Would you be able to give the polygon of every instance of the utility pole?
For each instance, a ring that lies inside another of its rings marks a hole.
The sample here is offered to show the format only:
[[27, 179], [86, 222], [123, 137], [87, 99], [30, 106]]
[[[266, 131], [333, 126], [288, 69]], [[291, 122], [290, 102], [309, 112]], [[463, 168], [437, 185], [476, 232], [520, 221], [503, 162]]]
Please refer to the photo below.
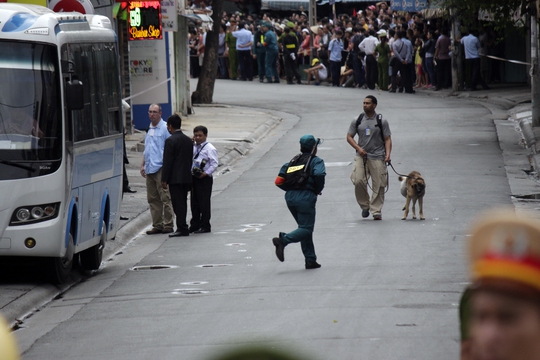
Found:
[[460, 74], [462, 67], [462, 60], [460, 48], [460, 44], [458, 40], [461, 36], [461, 32], [460, 30], [461, 24], [459, 19], [456, 15], [456, 8], [454, 5], [450, 8], [451, 22], [451, 37], [452, 41], [451, 45], [452, 49], [452, 92], [458, 92], [461, 88], [462, 83], [461, 81]]
[[317, 25], [317, 7], [316, 0], [310, 0], [309, 3], [309, 25], [311, 33], [310, 36], [310, 60], [309, 65], [311, 66], [312, 61], [314, 57], [315, 57], [313, 45], [314, 38], [317, 34], [313, 33], [311, 30], [312, 27]]
[[538, 66], [538, 33], [537, 10], [536, 0], [530, 4], [531, 16], [531, 27], [530, 31], [531, 37], [531, 66], [530, 70], [531, 82], [531, 91], [532, 113], [532, 127], [540, 127], [540, 86]]

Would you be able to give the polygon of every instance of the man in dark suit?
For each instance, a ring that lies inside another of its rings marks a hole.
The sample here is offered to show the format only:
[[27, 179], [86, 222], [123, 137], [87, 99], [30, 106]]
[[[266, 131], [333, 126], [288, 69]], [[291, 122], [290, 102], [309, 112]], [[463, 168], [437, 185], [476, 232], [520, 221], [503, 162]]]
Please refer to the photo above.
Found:
[[184, 236], [189, 236], [189, 230], [186, 220], [187, 212], [187, 196], [192, 184], [192, 177], [191, 173], [193, 150], [193, 144], [191, 139], [180, 130], [181, 126], [181, 119], [179, 115], [173, 114], [167, 120], [167, 127], [171, 135], [165, 142], [164, 149], [162, 173], [162, 185], [164, 189], [169, 188], [172, 204], [176, 217], [177, 228], [176, 232], [169, 234], [169, 237]]

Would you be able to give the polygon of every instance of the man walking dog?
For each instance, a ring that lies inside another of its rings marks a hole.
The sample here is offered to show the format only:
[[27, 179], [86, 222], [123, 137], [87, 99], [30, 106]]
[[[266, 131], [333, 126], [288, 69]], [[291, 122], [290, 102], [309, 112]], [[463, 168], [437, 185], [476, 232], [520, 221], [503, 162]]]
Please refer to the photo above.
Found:
[[[387, 120], [375, 112], [377, 105], [377, 100], [373, 95], [369, 95], [364, 99], [363, 106], [364, 111], [357, 119], [353, 120], [347, 133], [347, 141], [356, 151], [353, 171], [351, 175], [351, 180], [355, 187], [355, 195], [358, 203], [362, 210], [362, 217], [367, 218], [372, 212], [374, 220], [382, 220], [382, 209], [384, 202], [385, 188], [388, 183], [388, 175], [386, 165], [390, 160], [392, 147], [391, 132]], [[368, 181], [371, 176], [371, 188], [372, 191], [371, 200], [368, 191]], [[355, 142], [354, 137], [358, 134], [358, 142]]]

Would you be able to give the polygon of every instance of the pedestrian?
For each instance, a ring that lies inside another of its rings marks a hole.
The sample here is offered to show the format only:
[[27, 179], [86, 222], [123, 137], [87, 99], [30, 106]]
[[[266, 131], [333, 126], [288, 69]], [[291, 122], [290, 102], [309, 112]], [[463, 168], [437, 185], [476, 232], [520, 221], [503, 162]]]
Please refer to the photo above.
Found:
[[232, 80], [237, 80], [238, 74], [238, 56], [236, 48], [236, 44], [237, 40], [232, 34], [232, 29], [236, 29], [236, 24], [237, 24], [235, 20], [231, 20], [228, 24], [228, 30], [225, 37], [226, 48], [224, 56], [228, 57], [229, 61], [229, 78]]
[[388, 44], [387, 34], [385, 30], [381, 30], [376, 34], [378, 34], [380, 41], [375, 48], [375, 52], [377, 55], [378, 81], [377, 82], [380, 90], [384, 91], [388, 91], [389, 83], [389, 61], [391, 50]]
[[466, 62], [468, 66], [470, 81], [470, 91], [477, 91], [477, 85], [479, 82], [484, 90], [488, 90], [489, 88], [485, 82], [481, 75], [481, 61], [479, 53], [480, 47], [481, 47], [479, 39], [471, 31], [465, 36], [460, 41], [464, 48]]
[[213, 181], [213, 174], [218, 166], [218, 154], [217, 150], [212, 144], [207, 141], [208, 129], [203, 125], [197, 126], [193, 129], [193, 138], [194, 142], [192, 152], [193, 156], [192, 175], [191, 209], [192, 217], [190, 223], [189, 231], [196, 234], [203, 233], [207, 233], [211, 231], [210, 219], [211, 217], [211, 200]]
[[[373, 95], [369, 95], [364, 99], [363, 106], [364, 111], [357, 119], [353, 120], [347, 133], [347, 141], [356, 151], [356, 155], [354, 161], [354, 167], [351, 176], [351, 180], [355, 187], [355, 196], [358, 203], [362, 210], [362, 217], [367, 218], [372, 212], [374, 220], [382, 220], [382, 208], [384, 204], [385, 189], [388, 183], [388, 175], [386, 163], [390, 162], [390, 158], [392, 147], [391, 132], [387, 121], [382, 115], [375, 112], [377, 105], [377, 100]], [[370, 177], [372, 194], [370, 199], [368, 188]], [[354, 137], [358, 134], [358, 141], [355, 142]]]
[[264, 33], [264, 45], [266, 48], [266, 56], [265, 60], [266, 72], [267, 83], [279, 83], [280, 81], [278, 72], [277, 68], [278, 56], [278, 48], [277, 37], [272, 28], [272, 25], [266, 21], [262, 21], [261, 24], [261, 28]]
[[468, 257], [471, 281], [469, 330], [471, 359], [535, 360], [540, 358], [540, 228], [537, 220], [516, 217], [515, 210], [499, 210], [489, 211], [476, 221], [468, 241]]
[[331, 71], [332, 83], [332, 87], [339, 87], [340, 79], [341, 62], [342, 58], [343, 44], [342, 38], [343, 34], [341, 30], [336, 30], [332, 36], [328, 46], [330, 66]]
[[301, 84], [301, 77], [298, 69], [297, 58], [297, 54], [299, 46], [297, 37], [292, 33], [290, 28], [287, 26], [284, 30], [285, 35], [282, 40], [283, 58], [285, 69], [287, 84], [294, 84], [293, 79], [296, 79], [297, 84]]
[[236, 46], [237, 54], [240, 66], [241, 76], [241, 81], [253, 81], [252, 60], [251, 49], [253, 42], [253, 37], [252, 33], [245, 28], [245, 22], [240, 22], [236, 31], [232, 31], [232, 35], [236, 38]]
[[266, 48], [264, 45], [264, 34], [259, 25], [257, 30], [254, 35], [253, 46], [253, 57], [256, 59], [257, 63], [259, 82], [263, 83], [266, 70], [265, 62], [266, 54]]
[[375, 55], [375, 51], [377, 44], [378, 46], [379, 40], [375, 36], [375, 32], [372, 28], [368, 32], [369, 36], [367, 37], [360, 43], [359, 48], [360, 52], [365, 53], [366, 77], [366, 82], [367, 86], [370, 90], [374, 90], [378, 79], [378, 68], [377, 61]]
[[317, 261], [313, 241], [313, 234], [316, 210], [315, 208], [317, 197], [322, 191], [324, 187], [326, 173], [324, 161], [320, 158], [316, 156], [317, 146], [320, 140], [311, 135], [305, 135], [300, 138], [300, 147], [301, 153], [287, 163], [282, 166], [276, 179], [276, 185], [280, 186], [287, 180], [287, 176], [289, 165], [293, 160], [297, 168], [303, 164], [301, 172], [305, 170], [306, 178], [291, 189], [286, 190], [285, 197], [288, 208], [298, 225], [297, 229], [289, 233], [280, 232], [278, 237], [273, 238], [273, 243], [276, 249], [276, 255], [282, 263], [284, 260], [284, 248], [291, 243], [301, 243], [301, 248], [305, 258], [305, 268], [310, 270], [322, 267]]
[[145, 232], [149, 235], [173, 232], [173, 212], [170, 194], [167, 189], [163, 189], [161, 181], [162, 177], [162, 172], [164, 148], [166, 139], [170, 137], [165, 121], [161, 118], [162, 114], [162, 110], [160, 105], [155, 103], [150, 105], [148, 113], [151, 122], [145, 137], [145, 145], [140, 172], [142, 176], [146, 179], [147, 195], [147, 200], [149, 204], [152, 221], [152, 229]]
[[437, 85], [435, 89], [437, 91], [441, 89], [451, 87], [451, 59], [450, 52], [451, 40], [448, 36], [449, 32], [447, 28], [443, 28], [441, 35], [437, 39], [435, 47], [434, 62], [436, 66], [437, 81]]
[[307, 85], [310, 85], [312, 75], [315, 79], [315, 84], [316, 86], [320, 85], [321, 81], [322, 81], [326, 80], [327, 76], [327, 68], [316, 58], [315, 57], [312, 61], [312, 67], [307, 69], [304, 69], [304, 71], [307, 75]]
[[174, 114], [167, 119], [167, 129], [171, 135], [165, 142], [163, 157], [163, 167], [161, 180], [163, 190], [169, 190], [173, 209], [176, 217], [177, 230], [169, 235], [169, 237], [188, 236], [189, 234], [188, 226], [186, 222], [187, 210], [187, 196], [192, 184], [191, 170], [192, 160], [192, 140], [181, 131], [181, 116]]

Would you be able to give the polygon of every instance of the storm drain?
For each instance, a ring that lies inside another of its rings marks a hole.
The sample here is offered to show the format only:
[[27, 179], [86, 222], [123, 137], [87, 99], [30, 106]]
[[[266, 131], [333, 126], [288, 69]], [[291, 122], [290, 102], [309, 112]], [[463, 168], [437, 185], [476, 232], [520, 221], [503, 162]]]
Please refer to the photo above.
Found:
[[208, 282], [206, 281], [193, 281], [189, 282], [185, 282], [179, 283], [182, 285], [201, 285], [208, 284]]
[[130, 270], [135, 271], [154, 270], [156, 270], [171, 269], [178, 268], [178, 266], [172, 265], [147, 265], [143, 266], [135, 266], [130, 269]]
[[540, 194], [529, 194], [527, 195], [515, 195], [513, 196], [517, 199], [524, 200], [540, 200]]
[[198, 289], [175, 289], [172, 293], [172, 294], [177, 295], [192, 295], [205, 294], [209, 292], [207, 291], [206, 291]]
[[232, 264], [201, 264], [203, 265], [198, 265], [195, 267], [206, 268], [223, 267], [232, 266]]

